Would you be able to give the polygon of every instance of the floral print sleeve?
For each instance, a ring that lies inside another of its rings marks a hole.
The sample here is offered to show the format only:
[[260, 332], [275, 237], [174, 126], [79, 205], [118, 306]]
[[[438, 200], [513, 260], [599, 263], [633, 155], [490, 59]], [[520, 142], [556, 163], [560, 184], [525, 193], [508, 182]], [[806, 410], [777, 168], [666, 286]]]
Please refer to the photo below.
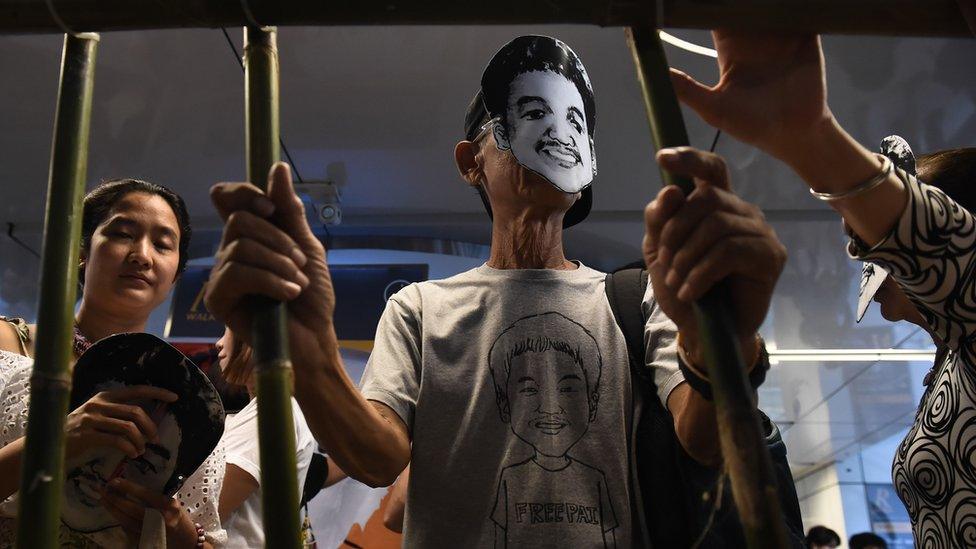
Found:
[[940, 190], [920, 182], [910, 175], [900, 170], [895, 171], [908, 190], [908, 201], [904, 211], [889, 235], [870, 249], [853, 234], [848, 250], [852, 258], [874, 263], [885, 269], [896, 280], [923, 315], [930, 330], [950, 348], [960, 354], [966, 364], [976, 364], [976, 288], [976, 217], [960, 206]]

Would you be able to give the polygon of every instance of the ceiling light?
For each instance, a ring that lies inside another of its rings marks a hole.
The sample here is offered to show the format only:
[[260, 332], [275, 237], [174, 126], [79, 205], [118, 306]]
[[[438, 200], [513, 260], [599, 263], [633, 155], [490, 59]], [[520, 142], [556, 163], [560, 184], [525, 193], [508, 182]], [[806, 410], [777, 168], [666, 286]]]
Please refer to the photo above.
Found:
[[710, 57], [717, 58], [717, 51], [714, 49], [698, 45], [679, 38], [659, 29], [659, 36], [662, 41], [684, 50], [701, 55]]
[[933, 361], [935, 356], [935, 349], [796, 349], [769, 349], [770, 364], [777, 364], [781, 362], [866, 362], [889, 361], [907, 362], [914, 361]]

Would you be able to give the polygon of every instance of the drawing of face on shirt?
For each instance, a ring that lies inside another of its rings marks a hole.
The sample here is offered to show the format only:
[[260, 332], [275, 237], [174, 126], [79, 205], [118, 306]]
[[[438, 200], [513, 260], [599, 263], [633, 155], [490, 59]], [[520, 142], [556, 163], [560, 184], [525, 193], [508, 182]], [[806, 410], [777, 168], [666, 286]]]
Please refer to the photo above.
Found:
[[526, 353], [512, 359], [508, 379], [507, 396], [511, 412], [510, 426], [512, 430], [520, 439], [533, 446], [538, 453], [550, 457], [562, 457], [584, 435], [588, 427], [590, 415], [586, 377], [580, 365], [568, 354], [551, 349], [543, 353], [532, 352]]
[[616, 547], [614, 531], [618, 525], [606, 476], [600, 468], [580, 461], [571, 455], [572, 448], [586, 435], [590, 423], [596, 420], [599, 400], [602, 359], [598, 344], [587, 328], [559, 313], [549, 312], [520, 318], [499, 335], [489, 351], [489, 364], [500, 418], [517, 438], [533, 448], [532, 457], [505, 465], [499, 475], [495, 503], [490, 519], [495, 525], [496, 547], [533, 547], [550, 545], [555, 540], [572, 539], [575, 546]]
[[536, 459], [563, 457], [580, 440], [596, 417], [602, 368], [602, 358], [596, 341], [586, 328], [560, 313], [548, 312], [519, 319], [497, 336], [489, 352], [489, 367], [493, 380], [500, 419], [509, 424], [513, 433], [536, 450]]

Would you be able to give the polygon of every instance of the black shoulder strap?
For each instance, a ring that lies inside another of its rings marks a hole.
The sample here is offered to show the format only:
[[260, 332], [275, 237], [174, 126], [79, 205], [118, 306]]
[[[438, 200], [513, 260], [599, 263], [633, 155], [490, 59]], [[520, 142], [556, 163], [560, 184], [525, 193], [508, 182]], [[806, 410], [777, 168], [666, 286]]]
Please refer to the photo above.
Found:
[[632, 373], [642, 379], [647, 380], [651, 377], [642, 367], [644, 352], [644, 321], [641, 307], [648, 282], [647, 273], [643, 268], [635, 267], [616, 271], [607, 275], [606, 280], [606, 291], [609, 303], [615, 319], [624, 334], [630, 356], [630, 361]]
[[312, 499], [322, 490], [328, 477], [329, 467], [328, 461], [325, 455], [315, 452], [313, 454], [308, 468], [300, 502], [300, 507], [304, 507]]

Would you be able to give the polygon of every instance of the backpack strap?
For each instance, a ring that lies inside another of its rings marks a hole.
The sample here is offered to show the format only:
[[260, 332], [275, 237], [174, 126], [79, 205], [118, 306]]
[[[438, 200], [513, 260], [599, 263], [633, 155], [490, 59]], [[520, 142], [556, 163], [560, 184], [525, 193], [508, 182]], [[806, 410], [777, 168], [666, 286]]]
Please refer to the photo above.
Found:
[[630, 357], [630, 363], [632, 374], [644, 381], [654, 382], [649, 373], [643, 368], [644, 346], [644, 320], [641, 307], [648, 283], [648, 278], [646, 270], [638, 267], [615, 271], [606, 276], [606, 291], [611, 310], [617, 323], [624, 335]]
[[323, 488], [328, 477], [329, 467], [327, 456], [314, 451], [307, 471], [300, 501], [300, 508], [305, 507]]

